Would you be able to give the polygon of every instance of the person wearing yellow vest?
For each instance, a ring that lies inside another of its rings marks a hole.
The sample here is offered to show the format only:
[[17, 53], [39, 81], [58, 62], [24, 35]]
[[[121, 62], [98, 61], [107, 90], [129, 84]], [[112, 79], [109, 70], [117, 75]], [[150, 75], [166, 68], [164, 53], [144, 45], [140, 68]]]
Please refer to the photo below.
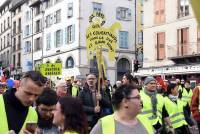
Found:
[[162, 114], [164, 104], [164, 100], [162, 96], [163, 95], [158, 94], [157, 91], [156, 86], [157, 88], [157, 83], [154, 77], [150, 76], [149, 76], [145, 78], [144, 83], [144, 89], [140, 91], [141, 101], [142, 99], [143, 105], [142, 112], [141, 114], [148, 118], [156, 131], [160, 131], [163, 124], [162, 117], [163, 119], [163, 112]]
[[76, 78], [73, 82], [72, 87], [72, 97], [77, 97], [80, 90], [80, 88], [78, 84], [77, 85], [77, 81]]
[[197, 124], [199, 131], [200, 134], [200, 84], [199, 82], [198, 86], [197, 86], [193, 89], [193, 93], [190, 106], [190, 109], [192, 113], [192, 115], [194, 119], [197, 123]]
[[190, 105], [192, 95], [193, 95], [192, 89], [190, 87], [190, 81], [188, 80], [186, 80], [183, 88], [182, 92], [179, 92], [179, 97], [182, 99], [180, 100], [189, 105]]
[[171, 83], [168, 87], [167, 91], [167, 95], [164, 99], [164, 108], [168, 117], [168, 119], [167, 123], [168, 127], [172, 129], [177, 134], [190, 134], [190, 131], [188, 127], [188, 123], [190, 126], [194, 126], [194, 124], [193, 122], [187, 114], [186, 109], [186, 104], [179, 99], [178, 96], [178, 85], [173, 83]]
[[106, 116], [100, 119], [93, 129], [91, 130], [90, 134], [132, 134], [130, 133], [137, 134], [154, 134], [154, 132], [153, 127], [148, 119], [144, 116], [140, 114], [141, 112], [142, 105], [139, 92], [136, 86], [128, 84], [124, 84], [116, 89], [117, 90], [113, 93], [112, 100], [113, 106], [115, 110], [114, 114]]
[[43, 90], [43, 87], [46, 82], [46, 78], [42, 76], [43, 75], [39, 72], [35, 71], [28, 71], [30, 72], [26, 72], [22, 79], [18, 90], [14, 89], [10, 89], [6, 91], [3, 95], [0, 95], [0, 118], [1, 116], [0, 125], [0, 134], [4, 134], [12, 132], [14, 132], [17, 134], [22, 134], [23, 131], [26, 132], [28, 131], [24, 129], [27, 122], [36, 122], [37, 124], [38, 117], [36, 111], [31, 106], [38, 97], [38, 96], [42, 94]]
[[56, 108], [53, 112], [54, 116], [53, 123], [58, 126], [59, 126], [61, 130], [60, 134], [88, 134], [87, 129], [87, 120], [85, 112], [84, 114], [83, 106], [80, 100], [76, 98], [69, 96], [65, 97], [63, 97], [59, 99], [58, 103], [56, 104]]

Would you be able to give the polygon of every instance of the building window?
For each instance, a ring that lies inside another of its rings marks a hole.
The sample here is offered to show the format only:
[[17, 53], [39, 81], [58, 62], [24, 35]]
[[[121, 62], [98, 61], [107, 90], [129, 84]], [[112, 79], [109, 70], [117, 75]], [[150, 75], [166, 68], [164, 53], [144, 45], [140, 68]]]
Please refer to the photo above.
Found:
[[13, 34], [16, 34], [16, 21], [14, 21], [13, 24]]
[[157, 33], [156, 37], [157, 35], [157, 60], [163, 60], [165, 57], [165, 33], [163, 32], [161, 33]]
[[69, 18], [73, 17], [73, 3], [68, 3], [68, 10], [67, 17]]
[[10, 26], [10, 18], [8, 16], [7, 21], [8, 29]]
[[45, 19], [46, 24], [46, 28], [50, 27], [52, 24], [52, 15], [48, 15], [47, 17], [46, 15], [46, 21]]
[[25, 30], [25, 36], [29, 36], [30, 34], [30, 26], [28, 25], [26, 25]]
[[29, 41], [27, 41], [25, 42], [24, 53], [30, 53], [31, 51], [31, 42]]
[[41, 38], [39, 37], [38, 39], [37, 37], [34, 41], [34, 50], [37, 51], [41, 50], [42, 42]]
[[142, 31], [138, 33], [138, 42], [139, 44], [143, 44], [143, 31]]
[[177, 44], [178, 42], [177, 47], [178, 52], [177, 53], [178, 55], [176, 56], [183, 56], [188, 55], [189, 49], [190, 48], [189, 43], [189, 28], [181, 28], [183, 29], [178, 29], [178, 33], [177, 42], [178, 40]]
[[154, 2], [155, 6], [154, 4], [155, 10], [154, 14], [155, 16], [155, 21], [154, 19], [156, 25], [157, 24], [164, 23], [165, 21], [165, 0], [155, 0], [155, 4]]
[[61, 1], [62, 0], [55, 0], [55, 4]]
[[126, 48], [127, 50], [128, 46], [128, 32], [126, 31], [119, 31], [119, 48]]
[[27, 21], [31, 19], [31, 15], [30, 11], [26, 11], [25, 20]]
[[67, 58], [66, 63], [66, 68], [73, 68], [74, 66], [74, 61], [72, 57], [68, 57], [70, 58]]
[[102, 3], [98, 3], [94, 2], [92, 3], [93, 5], [93, 12], [101, 12], [102, 10]]
[[37, 20], [35, 24], [36, 24], [35, 31], [36, 33], [41, 31], [42, 29], [42, 25], [41, 27], [42, 23], [41, 24], [42, 21], [41, 20]]
[[19, 18], [18, 23], [18, 31], [20, 34], [21, 30], [21, 18]]
[[51, 49], [51, 34], [50, 33], [46, 35], [46, 46], [47, 44], [46, 49], [47, 50]]
[[13, 56], [13, 67], [15, 67], [15, 59], [16, 61], [15, 57], [16, 58], [14, 54]]
[[190, 15], [189, 14], [189, 0], [179, 0], [178, 6], [179, 4], [178, 11], [178, 17], [182, 17]]
[[132, 17], [131, 10], [132, 9], [121, 7], [117, 7], [116, 12], [116, 19], [121, 20], [131, 20], [131, 15]]
[[59, 23], [61, 20], [61, 10], [57, 10], [55, 14], [55, 23]]
[[10, 43], [10, 34], [7, 34], [7, 44], [9, 47]]
[[45, 5], [46, 3], [46, 8], [48, 8], [52, 6], [53, 2], [53, 0], [46, 0]]
[[19, 48], [16, 49], [21, 50], [21, 36], [19, 34], [18, 39], [18, 43], [17, 47]]
[[21, 67], [21, 53], [18, 53], [18, 58], [17, 67]]
[[39, 15], [41, 12], [41, 6], [39, 5], [35, 7], [35, 15]]
[[75, 25], [70, 25], [66, 28], [65, 32], [66, 30], [66, 34], [65, 37], [66, 43], [70, 43], [74, 42], [75, 38]]
[[60, 47], [62, 44], [62, 30], [57, 30], [55, 33], [55, 47]]

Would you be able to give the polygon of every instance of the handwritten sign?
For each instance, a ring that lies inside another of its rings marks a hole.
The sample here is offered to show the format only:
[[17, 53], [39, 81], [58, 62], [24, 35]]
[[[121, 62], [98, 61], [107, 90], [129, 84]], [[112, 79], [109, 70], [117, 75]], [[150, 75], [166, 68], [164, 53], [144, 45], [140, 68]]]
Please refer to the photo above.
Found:
[[62, 75], [62, 64], [60, 63], [47, 63], [45, 64], [41, 64], [40, 67], [40, 72], [45, 76], [53, 76]]

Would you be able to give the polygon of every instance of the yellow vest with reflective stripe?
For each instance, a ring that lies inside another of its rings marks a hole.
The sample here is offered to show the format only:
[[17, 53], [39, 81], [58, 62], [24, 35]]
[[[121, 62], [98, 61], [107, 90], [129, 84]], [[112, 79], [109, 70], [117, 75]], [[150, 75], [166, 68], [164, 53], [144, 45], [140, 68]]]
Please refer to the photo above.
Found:
[[187, 125], [187, 121], [186, 123], [183, 110], [184, 104], [179, 98], [177, 101], [177, 103], [173, 102], [167, 97], [164, 98], [165, 103], [165, 107], [169, 115], [170, 120], [172, 124], [173, 128], [178, 128], [184, 125]]
[[141, 99], [143, 103], [142, 113], [141, 114], [145, 116], [151, 121], [152, 125], [158, 124], [157, 123], [158, 121], [161, 125], [162, 123], [162, 109], [164, 105], [164, 100], [162, 95], [158, 94], [156, 95], [157, 101], [157, 112], [155, 116], [153, 113], [151, 101], [151, 98], [143, 91], [140, 92]]
[[75, 97], [77, 96], [78, 91], [78, 87], [73, 86], [72, 89], [72, 96]]
[[[100, 119], [102, 126], [102, 134], [115, 134], [115, 123], [113, 115], [109, 115]], [[148, 133], [149, 134], [154, 134], [153, 126], [152, 126], [150, 122], [146, 117], [142, 115], [138, 115], [136, 118], [138, 119]]]
[[189, 94], [185, 88], [183, 88], [182, 96], [181, 101], [185, 102], [183, 103], [188, 103], [190, 106], [191, 98], [193, 94], [192, 90], [190, 88]]
[[[0, 119], [1, 117], [0, 122], [0, 127], [1, 125], [0, 130], [0, 134], [6, 134], [9, 130], [8, 128], [7, 117], [5, 109], [4, 98], [3, 100], [3, 95], [0, 95]], [[28, 113], [24, 123], [19, 133], [20, 134], [22, 134], [22, 129], [25, 128], [26, 122], [36, 122], [36, 124], [38, 120], [38, 116], [34, 108], [33, 107], [29, 107]]]

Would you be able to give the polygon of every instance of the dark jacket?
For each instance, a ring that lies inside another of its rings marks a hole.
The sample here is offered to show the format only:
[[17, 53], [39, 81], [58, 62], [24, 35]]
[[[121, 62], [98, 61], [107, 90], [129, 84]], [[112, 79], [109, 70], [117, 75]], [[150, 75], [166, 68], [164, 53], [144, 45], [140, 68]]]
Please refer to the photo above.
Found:
[[103, 90], [100, 91], [102, 92], [100, 92], [102, 96], [102, 98], [99, 103], [100, 105], [100, 109], [101, 109], [100, 113], [95, 113], [94, 110], [95, 106], [95, 102], [93, 100], [92, 92], [91, 90], [87, 88], [82, 88], [84, 89], [80, 91], [78, 97], [79, 95], [80, 100], [82, 101], [84, 110], [87, 116], [88, 123], [91, 128], [92, 128], [103, 115], [103, 109], [109, 107], [111, 107], [111, 101], [110, 103], [109, 99]]
[[29, 107], [24, 106], [18, 99], [15, 95], [16, 89], [9, 89], [11, 90], [7, 90], [3, 95], [5, 106], [6, 113], [7, 117], [8, 125], [9, 130], [14, 130], [16, 134], [18, 134], [22, 127], [28, 113], [28, 109]]

